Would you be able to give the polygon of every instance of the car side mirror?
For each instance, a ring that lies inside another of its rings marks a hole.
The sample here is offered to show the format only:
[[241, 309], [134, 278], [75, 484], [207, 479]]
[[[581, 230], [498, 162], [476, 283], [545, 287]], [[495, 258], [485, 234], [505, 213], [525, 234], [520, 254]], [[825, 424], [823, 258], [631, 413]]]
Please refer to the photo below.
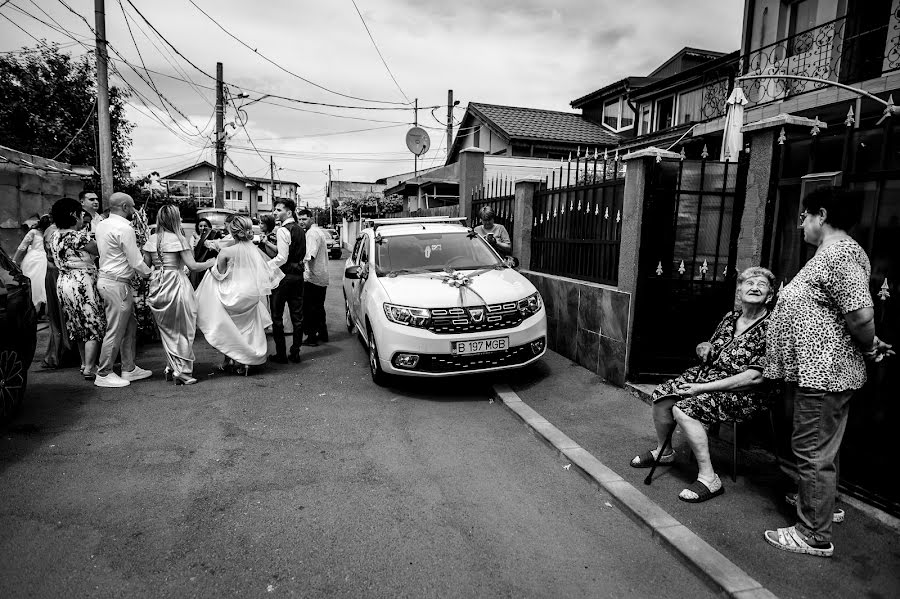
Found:
[[345, 279], [352, 279], [356, 280], [361, 278], [361, 267], [356, 265], [352, 265], [354, 266], [347, 267], [344, 272]]
[[520, 261], [514, 256], [508, 256], [504, 259], [507, 266], [514, 269], [519, 267]]

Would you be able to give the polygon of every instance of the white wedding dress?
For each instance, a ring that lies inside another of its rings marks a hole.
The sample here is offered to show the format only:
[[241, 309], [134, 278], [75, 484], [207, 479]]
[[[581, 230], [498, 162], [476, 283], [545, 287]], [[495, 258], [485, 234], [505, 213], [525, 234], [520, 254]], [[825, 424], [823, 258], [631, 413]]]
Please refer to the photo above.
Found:
[[198, 309], [197, 324], [207, 341], [219, 351], [238, 363], [246, 365], [258, 365], [266, 362], [268, 351], [265, 329], [272, 324], [268, 303], [268, 297], [284, 276], [281, 270], [270, 267], [262, 253], [250, 242], [243, 242], [221, 249], [220, 256], [228, 257], [228, 266], [224, 273], [220, 272], [217, 265], [213, 266], [204, 277], [196, 291]]

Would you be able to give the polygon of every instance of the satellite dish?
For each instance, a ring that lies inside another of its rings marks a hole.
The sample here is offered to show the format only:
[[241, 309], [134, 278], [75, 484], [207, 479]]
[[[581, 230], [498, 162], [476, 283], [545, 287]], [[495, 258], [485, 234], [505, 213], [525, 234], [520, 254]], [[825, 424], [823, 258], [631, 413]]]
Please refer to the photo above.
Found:
[[409, 150], [416, 156], [421, 156], [426, 153], [430, 148], [430, 139], [428, 133], [420, 127], [413, 127], [406, 133], [406, 144]]

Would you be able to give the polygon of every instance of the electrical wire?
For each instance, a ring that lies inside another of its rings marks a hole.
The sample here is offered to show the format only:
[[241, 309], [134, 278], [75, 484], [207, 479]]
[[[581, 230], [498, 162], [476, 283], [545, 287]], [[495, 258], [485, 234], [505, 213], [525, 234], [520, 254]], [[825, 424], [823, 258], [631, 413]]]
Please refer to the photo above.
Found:
[[55, 160], [65, 152], [78, 137], [82, 132], [88, 123], [90, 118], [93, 114], [96, 107], [96, 99], [92, 104], [91, 108], [87, 116], [82, 124], [74, 135], [60, 152], [53, 156], [52, 160]]
[[[389, 75], [397, 88], [408, 104], [410, 103], [409, 99], [397, 81], [381, 52], [355, 0], [351, 0], [352, 3], [369, 37], [377, 53]], [[193, 0], [190, 0], [193, 4]]]
[[[315, 87], [336, 95], [350, 99], [373, 103], [384, 104], [392, 104], [397, 105], [402, 103], [369, 99], [341, 93], [316, 83], [297, 74], [291, 71], [264, 55], [230, 32], [214, 18], [197, 5], [193, 0], [188, 0], [194, 7], [216, 25], [220, 29], [233, 39], [263, 59], [282, 71]], [[127, 0], [133, 6], [131, 0]]]

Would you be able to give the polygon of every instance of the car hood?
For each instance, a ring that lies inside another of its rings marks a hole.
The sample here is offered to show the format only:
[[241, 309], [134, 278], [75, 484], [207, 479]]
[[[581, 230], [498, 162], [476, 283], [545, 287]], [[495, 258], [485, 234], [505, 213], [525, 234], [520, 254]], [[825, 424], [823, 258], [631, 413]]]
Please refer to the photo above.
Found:
[[433, 308], [442, 308], [462, 306], [473, 306], [521, 300], [537, 290], [524, 276], [512, 269], [483, 271], [461, 271], [466, 275], [475, 274], [467, 287], [455, 287], [444, 282], [445, 274], [440, 272], [434, 273], [407, 275], [399, 275], [395, 277], [379, 277], [379, 281], [382, 285], [391, 303], [412, 307]]

